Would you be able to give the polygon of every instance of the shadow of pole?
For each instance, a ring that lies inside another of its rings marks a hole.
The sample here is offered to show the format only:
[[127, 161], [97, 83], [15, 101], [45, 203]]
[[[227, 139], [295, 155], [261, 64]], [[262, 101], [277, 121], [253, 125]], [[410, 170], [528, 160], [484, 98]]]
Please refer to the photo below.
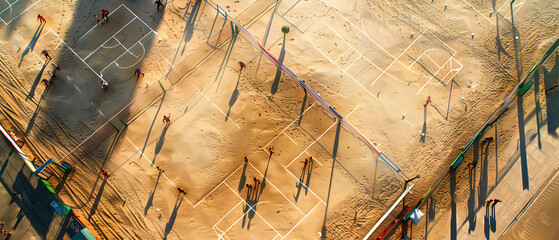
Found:
[[537, 126], [536, 128], [537, 132], [538, 148], [541, 149], [542, 147], [541, 137], [541, 133], [540, 128], [542, 120], [542, 116], [540, 102], [540, 93], [539, 95], [540, 89], [540, 77], [539, 70], [534, 72], [534, 92], [536, 111], [536, 122]]
[[544, 84], [546, 91], [546, 101], [547, 129], [549, 134], [553, 136], [557, 137], [557, 129], [559, 126], [559, 95], [559, 88], [551, 89], [555, 84], [559, 84], [559, 53], [556, 53], [554, 66], [549, 70], [544, 66], [542, 66], [543, 70]]
[[140, 155], [139, 158], [142, 158], [144, 152], [148, 142], [150, 135], [151, 132], [155, 122], [158, 117], [158, 114], [161, 109], [162, 105], [166, 95], [166, 92], [163, 92], [162, 98], [161, 98], [159, 107], [158, 108], [155, 115], [151, 125], [148, 131], [145, 142]]
[[341, 129], [341, 121], [337, 120], [337, 125], [335, 139], [332, 156], [332, 166], [330, 179], [328, 191], [324, 217], [323, 224], [321, 232], [322, 234], [322, 238], [326, 238], [326, 230], [327, 215], [330, 197], [332, 184], [333, 177], [335, 166], [337, 153], [339, 142], [339, 137]]
[[529, 180], [527, 160], [526, 144], [525, 131], [524, 117], [523, 100], [523, 96], [517, 96], [518, 121], [519, 137], [519, 142], [520, 154], [522, 174], [523, 190], [529, 190]]
[[305, 109], [308, 93], [307, 95], [307, 90], [304, 88], [303, 87], [304, 93], [304, 97], [300, 113], [299, 116], [298, 125], [299, 127], [302, 120], [304, 111], [305, 111]]
[[218, 73], [216, 76], [216, 78], [214, 81], [219, 79], [218, 86], [217, 84], [216, 90], [216, 94], [219, 89], [224, 73], [225, 75], [225, 70], [224, 66], [226, 66], [229, 59], [233, 50], [234, 45], [238, 36], [238, 34], [234, 34], [228, 47], [225, 53], [225, 55], [220, 66]]
[[469, 170], [469, 188], [468, 209], [468, 218], [469, 226], [468, 233], [469, 233], [475, 230], [476, 226], [476, 208], [475, 203], [476, 181], [476, 167], [473, 163], [472, 166]]
[[456, 187], [456, 171], [451, 169], [450, 174], [450, 187], [451, 207], [451, 219], [450, 224], [451, 240], [456, 240], [457, 238], [457, 212], [455, 195]]
[[[271, 94], [273, 95], [277, 92], [282, 73], [282, 69], [279, 67], [277, 67], [277, 68], [274, 81], [271, 88]], [[281, 51], [279, 56], [278, 61], [283, 64], [283, 62], [285, 57], [286, 49], [285, 51], [286, 43], [286, 34], [284, 34], [283, 38], [283, 42]]]

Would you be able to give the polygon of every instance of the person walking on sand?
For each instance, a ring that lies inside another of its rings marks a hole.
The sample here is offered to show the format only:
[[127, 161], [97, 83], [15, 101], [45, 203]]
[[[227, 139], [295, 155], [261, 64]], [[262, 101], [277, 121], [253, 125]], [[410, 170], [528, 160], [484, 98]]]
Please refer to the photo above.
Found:
[[245, 67], [246, 69], [246, 64], [244, 62], [240, 61], [238, 63], [240, 67], [240, 71], [242, 71]]
[[179, 195], [182, 194], [186, 195], [186, 192], [183, 188], [179, 187], [178, 186]]
[[169, 116], [164, 115], [163, 118], [163, 122], [167, 124], [170, 124], [170, 113]]
[[309, 162], [309, 159], [305, 159], [306, 160], [302, 161], [300, 162], [304, 164], [303, 167], [304, 170]]
[[244, 163], [245, 165], [248, 164], [248, 159], [245, 155], [244, 159]]
[[51, 56], [50, 56], [48, 51], [46, 50], [42, 50], [42, 52], [41, 53], [45, 56], [46, 60], [51, 60], [52, 59]]
[[44, 86], [49, 87], [51, 83], [49, 80], [45, 79], [42, 80], [42, 82], [46, 85]]
[[545, 91], [547, 95], [548, 90], [549, 91], [552, 90], [557, 87], [559, 86], [558, 84], [553, 85], [551, 88], [550, 88]]
[[500, 199], [494, 199], [493, 202], [492, 207], [494, 208], [497, 203], [502, 202]]
[[157, 0], [154, 2], [156, 6], [158, 11], [159, 11], [160, 7], [164, 7], [161, 1], [159, 0]]
[[493, 199], [488, 199], [490, 200], [487, 200], [485, 205], [486, 205], [487, 208], [493, 201]]
[[274, 147], [273, 146], [268, 149], [269, 151], [270, 157], [274, 152]]
[[107, 22], [108, 22], [108, 16], [109, 14], [108, 10], [102, 10], [102, 19]]
[[107, 169], [103, 169], [101, 173], [105, 178], [108, 178], [109, 177], [108, 172], [108, 170]]
[[423, 105], [426, 106], [430, 103], [431, 103], [431, 100], [429, 95], [428, 97], [425, 104]]
[[40, 20], [40, 23], [46, 23], [46, 19], [42, 16], [39, 14], [38, 13], [37, 20]]
[[141, 72], [141, 70], [140, 69], [136, 69], [134, 75], [135, 77], [137, 74], [137, 81], [139, 79], [140, 75], [145, 76], [145, 74]]
[[255, 185], [260, 183], [260, 180], [254, 177], [253, 179], [255, 183]]
[[105, 92], [108, 88], [108, 83], [104, 82], [106, 81], [101, 81], [101, 86], [103, 90], [104, 88]]

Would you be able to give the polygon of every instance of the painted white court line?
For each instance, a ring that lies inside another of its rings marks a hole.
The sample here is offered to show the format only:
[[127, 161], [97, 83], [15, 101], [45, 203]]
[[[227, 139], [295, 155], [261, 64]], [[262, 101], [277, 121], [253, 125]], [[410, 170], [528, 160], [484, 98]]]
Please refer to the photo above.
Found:
[[229, 228], [224, 231], [224, 233], [228, 232], [233, 226], [237, 224], [237, 222], [241, 220], [244, 217], [251, 211], [253, 211], [271, 228], [276, 232], [276, 234], [280, 235], [278, 231], [267, 221], [254, 209], [258, 204], [265, 203], [270, 203], [267, 201], [258, 202], [252, 206], [245, 201], [242, 197], [227, 184], [226, 183], [224, 184], [232, 190], [241, 200], [244, 204], [250, 208], [232, 224]]
[[99, 51], [97, 50], [106, 44], [106, 43], [112, 39], [123, 30], [130, 24], [135, 20], [137, 19], [135, 18], [134, 18], [125, 25], [120, 29], [104, 42], [99, 46], [92, 52], [87, 56], [82, 60], [86, 60], [97, 51]]
[[283, 132], [283, 134], [291, 140], [294, 144], [299, 145], [299, 144], [290, 137], [287, 133]]
[[379, 101], [381, 100], [379, 99], [360, 83], [348, 73], [325, 55], [314, 43], [307, 35], [304, 35], [310, 43], [314, 46], [316, 50], [320, 53], [334, 65], [344, 73], [348, 76], [359, 86], [366, 92], [373, 97]]
[[302, 116], [317, 103], [315, 101], [313, 104], [308, 107], [305, 111], [296, 118], [286, 127], [278, 134], [269, 142], [264, 146], [267, 146], [271, 144], [271, 143], [281, 135], [294, 123], [298, 121], [298, 117], [299, 118]]
[[[287, 234], [280, 239], [285, 239], [298, 225], [315, 210], [317, 206], [319, 206], [321, 202], [318, 202], [311, 210], [311, 211], [304, 216], [303, 217], [303, 218], [299, 220], [291, 230], [286, 233]], [[323, 201], [322, 203], [326, 205]]]
[[491, 24], [495, 25], [497, 24], [490, 19], [484, 14], [479, 11], [473, 6], [465, 0], [462, 1], [464, 2], [477, 12], [479, 15], [483, 16], [486, 20], [490, 22]]
[[[78, 41], [82, 39], [84, 37], [91, 31], [95, 28], [99, 26], [99, 24], [95, 24], [94, 26], [79, 38]], [[110, 12], [108, 16], [110, 16], [123, 6], [123, 4], [120, 5], [115, 9]]]
[[233, 123], [234, 123], [235, 126], [240, 129], [240, 126], [233, 120], [230, 117], [226, 116], [228, 115], [224, 112], [212, 101], [202, 92], [197, 88], [194, 84], [190, 83], [203, 97], [207, 100], [217, 109], [226, 117]]
[[[4, 20], [5, 19], [0, 18], [0, 19], [6, 26], [26, 12], [40, 2], [42, 1], [40, 0], [36, 2], [35, 3], [28, 7], [16, 16], [10, 20], [10, 21], [6, 23]], [[5, 9], [1, 12], [0, 13], [1, 14], [9, 8], [11, 12], [12, 10], [12, 6], [18, 2], [18, 1], [13, 2], [15, 3], [10, 4], [10, 6], [9, 7]]]
[[234, 171], [230, 174], [220, 183], [213, 189], [208, 193], [199, 201], [192, 207], [195, 208], [217, 189], [218, 188], [223, 184], [235, 173], [241, 168], [244, 167], [244, 163], [243, 163]]
[[[149, 160], [145, 154], [143, 154], [141, 150], [126, 136], [126, 138], [134, 147], [147, 162], [152, 166], [154, 166], [150, 160]], [[170, 184], [174, 186], [172, 187], [178, 187], [165, 175], [167, 174], [161, 173], [161, 175], [165, 177]], [[195, 206], [187, 199], [185, 195], [183, 195], [183, 199], [187, 201], [193, 208]]]
[[[298, 155], [287, 165], [285, 167], [286, 169], [296, 160], [304, 153], [306, 153], [308, 149], [314, 145], [317, 142], [332, 128], [338, 123], [336, 122], [335, 122], [327, 129], [317, 138], [308, 146]], [[344, 118], [346, 118], [350, 116], [360, 105], [358, 105], [347, 114]]]
[[[266, 181], [266, 184], [268, 184], [268, 183], [278, 191], [291, 205], [303, 215], [305, 215], [294, 203], [289, 200], [290, 199], [274, 185], [271, 181], [267, 179], [265, 181], [263, 178], [262, 182]], [[255, 170], [263, 177], [265, 176], [255, 167], [249, 162], [248, 164]], [[267, 152], [266, 150], [263, 151]]]

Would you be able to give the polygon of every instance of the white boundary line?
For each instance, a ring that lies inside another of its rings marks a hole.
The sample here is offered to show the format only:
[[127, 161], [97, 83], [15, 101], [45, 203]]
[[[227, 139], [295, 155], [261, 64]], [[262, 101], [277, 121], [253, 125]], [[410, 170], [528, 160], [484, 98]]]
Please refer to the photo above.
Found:
[[[6, 26], [10, 24], [13, 21], [26, 12], [37, 4], [43, 0], [40, 0], [36, 2], [35, 3], [28, 7], [20, 13], [7, 23], [1, 18], [0, 19]], [[11, 8], [14, 4], [18, 2], [19, 1], [16, 1], [8, 7], [8, 8], [12, 9]], [[7, 9], [6, 7], [6, 9], [1, 12], [0, 13], [1, 14]]]
[[[136, 149], [147, 162], [152, 166], [154, 166], [150, 160], [148, 159], [146, 155], [142, 153], [140, 149], [126, 136], [126, 138]], [[178, 187], [165, 175], [167, 174], [161, 173], [173, 187]], [[195, 206], [187, 199], [185, 195], [183, 195], [183, 199], [187, 201], [193, 208]]]
[[236, 127], [240, 129], [240, 126], [230, 117], [224, 112], [212, 101], [201, 91], [200, 90], [200, 89], [190, 82], [191, 85], [207, 100], [218, 110], [232, 122]]

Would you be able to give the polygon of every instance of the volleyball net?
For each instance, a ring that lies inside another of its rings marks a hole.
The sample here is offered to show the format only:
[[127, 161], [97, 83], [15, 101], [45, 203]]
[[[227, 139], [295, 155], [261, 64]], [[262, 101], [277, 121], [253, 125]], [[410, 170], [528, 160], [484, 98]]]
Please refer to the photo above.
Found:
[[372, 150], [376, 156], [383, 160], [395, 173], [398, 176], [405, 180], [408, 179], [404, 172], [383, 153], [362, 133], [336, 111], [334, 107], [325, 100], [315, 91], [290, 70], [289, 68], [282, 63], [268, 51], [261, 44], [253, 35], [238, 22], [235, 19], [231, 18], [230, 19], [235, 28], [234, 31], [248, 41], [274, 64], [278, 68], [284, 73], [287, 78], [306, 90], [310, 97], [314, 99], [330, 116], [340, 122], [341, 126], [347, 131], [360, 140]]

